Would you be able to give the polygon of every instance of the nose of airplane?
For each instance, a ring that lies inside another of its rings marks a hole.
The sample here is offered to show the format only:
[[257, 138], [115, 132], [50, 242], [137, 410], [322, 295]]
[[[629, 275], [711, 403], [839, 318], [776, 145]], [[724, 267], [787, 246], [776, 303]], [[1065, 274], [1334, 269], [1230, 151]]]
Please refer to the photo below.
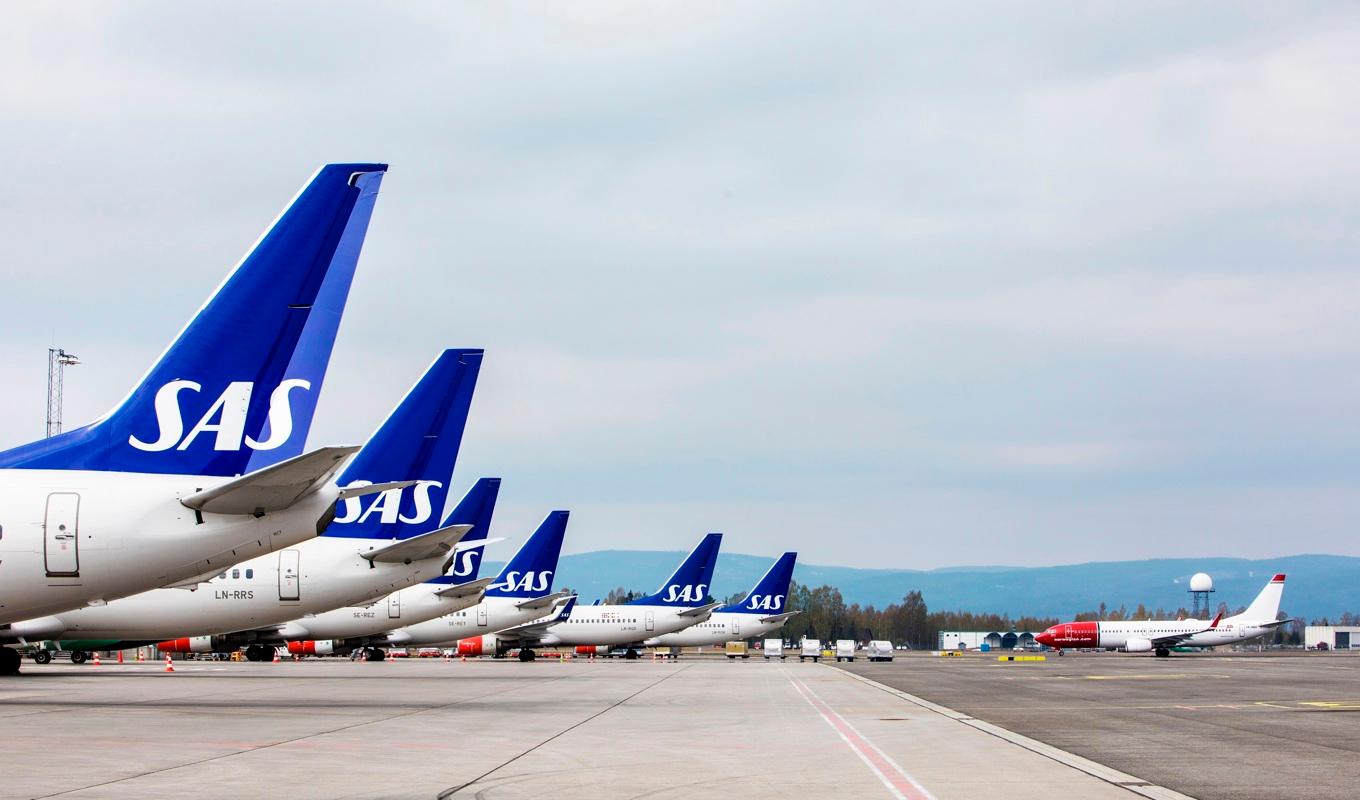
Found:
[[1054, 636], [1051, 628], [1040, 633], [1035, 636], [1035, 641], [1045, 646], [1052, 646]]

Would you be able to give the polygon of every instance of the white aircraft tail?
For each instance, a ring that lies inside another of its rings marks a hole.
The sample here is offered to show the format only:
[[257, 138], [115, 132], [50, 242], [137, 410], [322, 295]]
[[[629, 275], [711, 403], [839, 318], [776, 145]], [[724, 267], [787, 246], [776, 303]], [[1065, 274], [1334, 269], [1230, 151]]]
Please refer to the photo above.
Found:
[[1245, 611], [1239, 617], [1247, 621], [1258, 624], [1275, 621], [1280, 607], [1285, 579], [1285, 574], [1276, 574]]

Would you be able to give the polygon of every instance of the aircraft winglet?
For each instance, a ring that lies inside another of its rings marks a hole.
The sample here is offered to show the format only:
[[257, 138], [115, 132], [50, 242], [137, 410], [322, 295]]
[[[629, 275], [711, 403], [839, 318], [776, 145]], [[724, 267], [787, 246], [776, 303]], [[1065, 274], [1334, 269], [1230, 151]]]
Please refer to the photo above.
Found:
[[455, 584], [434, 592], [435, 596], [446, 598], [462, 598], [482, 594], [495, 578], [488, 577], [459, 584]]
[[181, 503], [190, 509], [212, 513], [261, 516], [266, 513], [285, 509], [329, 482], [351, 456], [358, 451], [358, 447], [326, 447], [278, 463], [182, 498]]

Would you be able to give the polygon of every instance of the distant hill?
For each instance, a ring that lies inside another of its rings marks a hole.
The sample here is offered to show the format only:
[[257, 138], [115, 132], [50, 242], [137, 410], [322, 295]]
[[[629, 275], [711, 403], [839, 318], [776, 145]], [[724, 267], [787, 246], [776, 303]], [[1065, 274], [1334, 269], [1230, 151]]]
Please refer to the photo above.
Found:
[[[866, 569], [798, 564], [794, 580], [813, 586], [828, 584], [839, 588], [847, 603], [882, 606], [899, 601], [906, 592], [919, 588], [931, 610], [960, 610], [1062, 617], [1106, 603], [1112, 609], [1124, 604], [1130, 612], [1143, 602], [1148, 609], [1189, 607], [1188, 578], [1197, 571], [1208, 572], [1215, 581], [1214, 606], [1223, 601], [1233, 608], [1248, 604], [1273, 573], [1285, 572], [1288, 576], [1282, 609], [1299, 618], [1336, 617], [1347, 611], [1360, 611], [1360, 558], [1328, 555], [1295, 555], [1271, 559], [1201, 558], [1089, 563], [1047, 567], [951, 567], [925, 571], [898, 569]], [[586, 603], [605, 596], [613, 587], [654, 590], [684, 557], [680, 552], [611, 550], [563, 556], [554, 586], [573, 588]], [[747, 590], [774, 559], [740, 554], [721, 554], [712, 593], [716, 598]], [[487, 562], [483, 575], [495, 574], [501, 565]]]

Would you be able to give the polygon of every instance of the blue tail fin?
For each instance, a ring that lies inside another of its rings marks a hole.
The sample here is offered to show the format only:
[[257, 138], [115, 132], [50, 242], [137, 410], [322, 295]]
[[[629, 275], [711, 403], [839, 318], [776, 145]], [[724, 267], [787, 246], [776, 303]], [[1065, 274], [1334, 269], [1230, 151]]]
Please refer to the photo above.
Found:
[[442, 526], [461, 525], [473, 525], [472, 529], [459, 541], [457, 553], [447, 574], [426, 582], [442, 584], [459, 584], [476, 580], [479, 570], [501, 482], [501, 478], [483, 478], [478, 480], [453, 510], [443, 519]]
[[453, 473], [482, 358], [483, 350], [453, 349], [444, 351], [347, 466], [337, 482], [342, 486], [395, 481], [419, 481], [415, 486], [344, 500], [323, 535], [353, 538], [407, 538], [434, 530], [447, 497], [448, 484]]
[[787, 596], [797, 556], [797, 552], [786, 552], [777, 560], [755, 585], [743, 601], [722, 607], [717, 611], [735, 613], [758, 614], [782, 613], [785, 609]]
[[708, 593], [722, 537], [722, 533], [709, 533], [689, 555], [667, 582], [655, 594], [632, 601], [628, 604], [684, 607], [695, 607], [703, 605]]
[[115, 471], [233, 477], [302, 453], [362, 244], [386, 164], [330, 164], [316, 174], [209, 299], [132, 392], [115, 409], [93, 424], [0, 453], [0, 467]]
[[550, 593], [570, 512], [563, 510], [557, 510], [549, 513], [537, 529], [503, 568], [496, 580], [485, 592], [485, 596], [527, 598], [541, 597]]

